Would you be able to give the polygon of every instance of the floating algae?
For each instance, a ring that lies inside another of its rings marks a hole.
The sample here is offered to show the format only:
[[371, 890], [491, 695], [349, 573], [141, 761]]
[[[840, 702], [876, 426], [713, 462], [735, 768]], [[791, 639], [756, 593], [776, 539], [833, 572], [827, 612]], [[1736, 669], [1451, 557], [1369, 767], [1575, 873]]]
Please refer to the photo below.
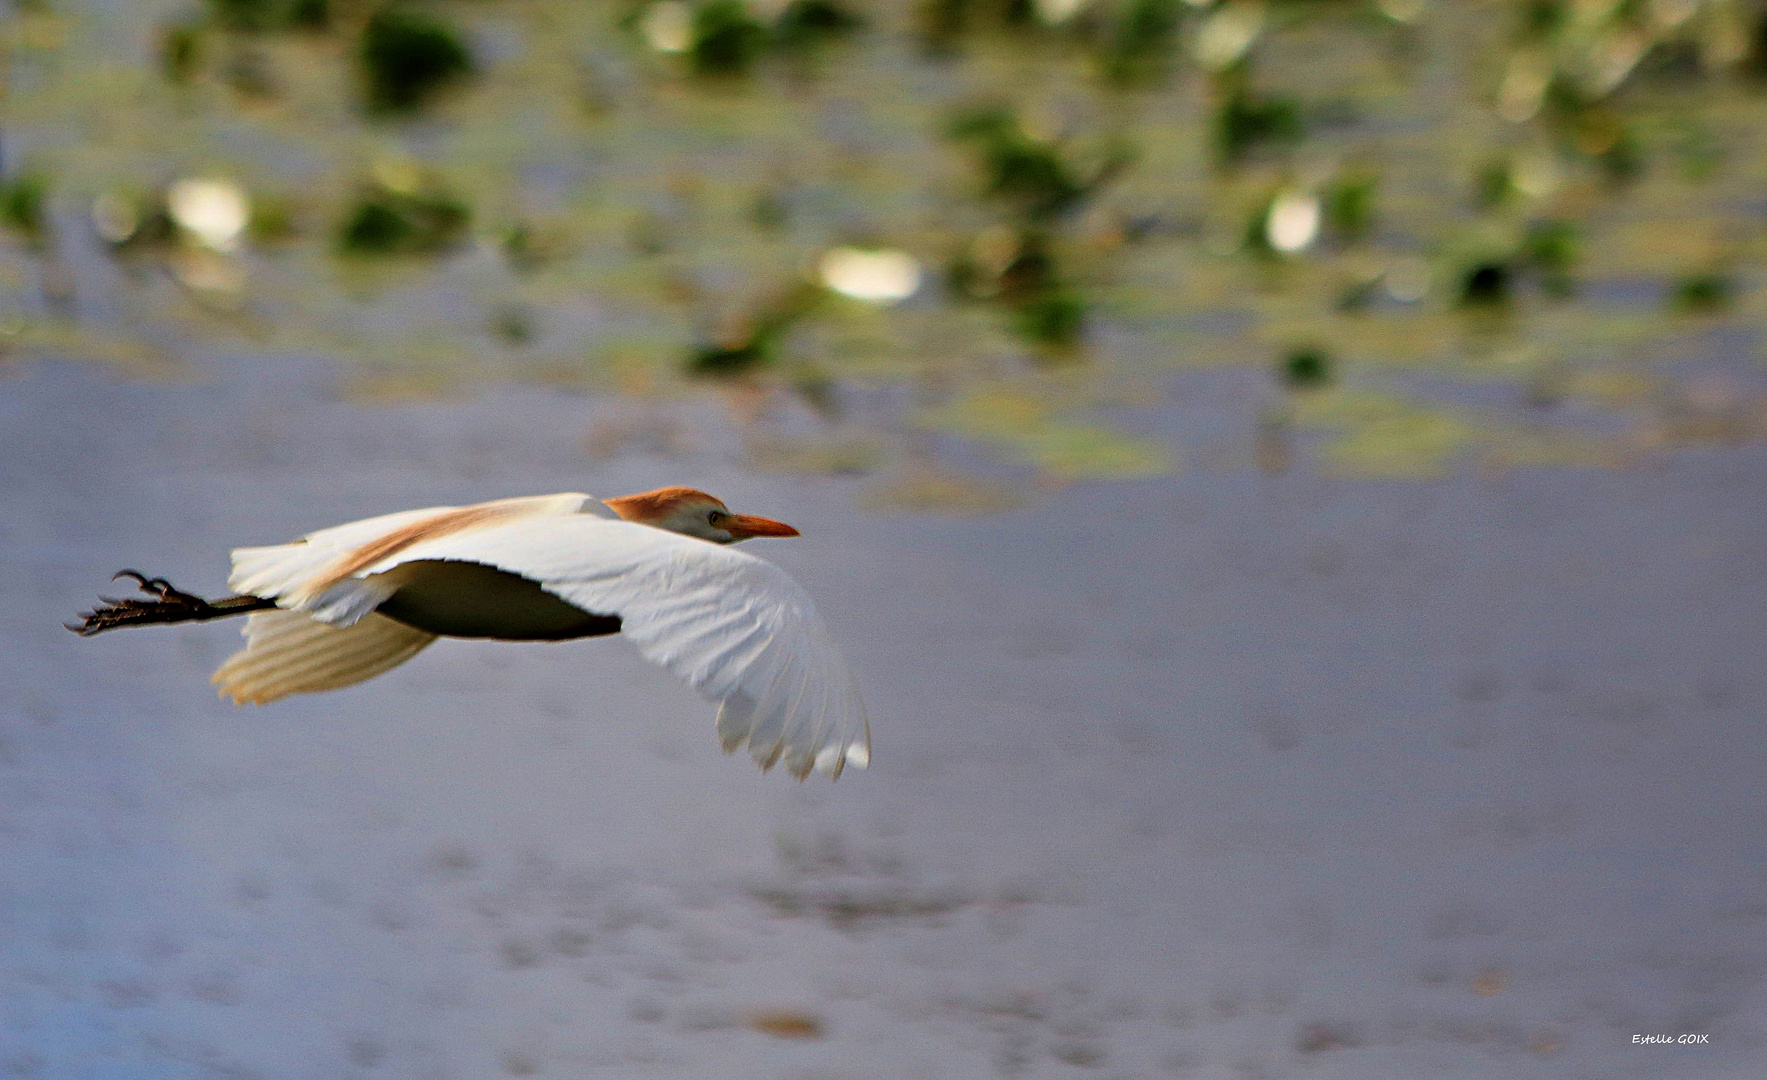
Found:
[[1348, 390], [1328, 391], [1304, 396], [1296, 407], [1296, 419], [1302, 426], [1324, 428], [1332, 432], [1321, 452], [1327, 473], [1348, 478], [1419, 479], [1444, 476], [1453, 460], [1478, 438], [1478, 428], [1448, 412], [1384, 393]]
[[1035, 466], [1050, 478], [1062, 480], [1118, 480], [1154, 478], [1170, 473], [1176, 467], [1172, 452], [1161, 442], [1063, 418], [1043, 402], [1024, 395], [1001, 391], [989, 391], [967, 396], [921, 416], [922, 426], [988, 444], [1027, 464]]

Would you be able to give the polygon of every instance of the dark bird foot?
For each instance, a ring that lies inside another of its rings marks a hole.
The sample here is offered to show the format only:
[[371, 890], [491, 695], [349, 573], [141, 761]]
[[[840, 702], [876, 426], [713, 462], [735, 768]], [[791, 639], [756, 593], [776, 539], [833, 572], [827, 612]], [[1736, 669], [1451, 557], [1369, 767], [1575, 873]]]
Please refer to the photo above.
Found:
[[197, 596], [179, 590], [164, 578], [150, 578], [130, 568], [113, 575], [113, 579], [130, 578], [136, 582], [140, 591], [152, 599], [129, 598], [123, 599], [100, 597], [101, 605], [79, 615], [81, 622], [65, 624], [69, 630], [84, 636], [90, 636], [121, 626], [203, 620], [230, 613]]

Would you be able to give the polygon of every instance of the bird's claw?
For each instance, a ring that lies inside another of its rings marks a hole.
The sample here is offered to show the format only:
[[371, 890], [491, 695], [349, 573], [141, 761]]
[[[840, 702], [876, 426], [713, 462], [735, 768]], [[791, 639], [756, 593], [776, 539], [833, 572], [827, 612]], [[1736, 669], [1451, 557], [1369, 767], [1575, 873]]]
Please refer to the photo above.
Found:
[[[148, 577], [132, 569], [123, 569], [113, 576], [112, 581], [126, 577], [135, 581], [140, 591], [156, 598], [157, 602], [174, 604], [198, 609], [207, 608], [208, 602], [200, 597], [178, 589], [163, 577]], [[135, 600], [120, 603], [144, 604], [150, 602]], [[106, 603], [115, 604], [120, 602], [107, 599]]]
[[168, 580], [162, 577], [149, 578], [134, 569], [122, 569], [112, 576], [113, 581], [126, 577], [134, 580], [141, 591], [163, 599], [193, 598], [172, 586]]
[[140, 591], [153, 599], [99, 597], [100, 606], [79, 615], [81, 622], [64, 624], [71, 631], [84, 636], [90, 636], [115, 627], [135, 622], [182, 621], [176, 617], [188, 613], [198, 614], [208, 611], [212, 605], [202, 598], [179, 590], [163, 577], [150, 578], [132, 569], [124, 569], [114, 574], [112, 580], [127, 578], [134, 581]]

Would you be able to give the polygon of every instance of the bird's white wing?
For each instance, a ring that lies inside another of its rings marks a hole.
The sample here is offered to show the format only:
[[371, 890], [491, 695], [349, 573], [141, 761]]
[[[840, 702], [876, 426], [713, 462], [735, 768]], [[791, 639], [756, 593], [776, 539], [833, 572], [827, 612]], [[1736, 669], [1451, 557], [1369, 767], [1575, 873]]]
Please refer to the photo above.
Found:
[[352, 576], [364, 589], [373, 590], [376, 577], [403, 563], [430, 560], [477, 562], [519, 575], [587, 612], [620, 616], [623, 632], [646, 658], [663, 666], [721, 705], [717, 723], [723, 747], [730, 753], [746, 743], [763, 769], [781, 761], [799, 779], [816, 769], [834, 776], [847, 765], [866, 767], [870, 754], [867, 722], [854, 680], [804, 589], [777, 567], [734, 549], [642, 525], [581, 515], [521, 518], [420, 541]]
[[[397, 512], [315, 531], [287, 544], [233, 549], [229, 586], [237, 592], [276, 600], [281, 607], [302, 610], [320, 620], [342, 628], [353, 624], [390, 595], [390, 588], [364, 588], [354, 583], [360, 568], [434, 535], [534, 516], [591, 514], [618, 521], [610, 507], [581, 492], [511, 498], [462, 507], [442, 506]], [[339, 578], [345, 579], [344, 589], [333, 588]]]
[[464, 507], [442, 506], [395, 512], [314, 531], [301, 537], [303, 542], [336, 550], [350, 550], [417, 522], [436, 519], [463, 510], [506, 512], [512, 516], [542, 515], [590, 514], [617, 521], [617, 515], [601, 501], [582, 493], [567, 492], [553, 494], [505, 498]]

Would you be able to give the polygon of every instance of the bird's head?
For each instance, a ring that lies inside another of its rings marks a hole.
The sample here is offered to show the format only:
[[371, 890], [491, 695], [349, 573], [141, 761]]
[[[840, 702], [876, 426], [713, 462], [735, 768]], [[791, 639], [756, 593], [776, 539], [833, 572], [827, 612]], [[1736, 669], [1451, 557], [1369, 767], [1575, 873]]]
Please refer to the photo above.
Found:
[[792, 537], [800, 535], [798, 530], [781, 522], [761, 517], [730, 513], [721, 500], [698, 490], [679, 486], [662, 488], [649, 492], [606, 499], [605, 503], [622, 519], [671, 531], [722, 544], [734, 543], [757, 536]]

